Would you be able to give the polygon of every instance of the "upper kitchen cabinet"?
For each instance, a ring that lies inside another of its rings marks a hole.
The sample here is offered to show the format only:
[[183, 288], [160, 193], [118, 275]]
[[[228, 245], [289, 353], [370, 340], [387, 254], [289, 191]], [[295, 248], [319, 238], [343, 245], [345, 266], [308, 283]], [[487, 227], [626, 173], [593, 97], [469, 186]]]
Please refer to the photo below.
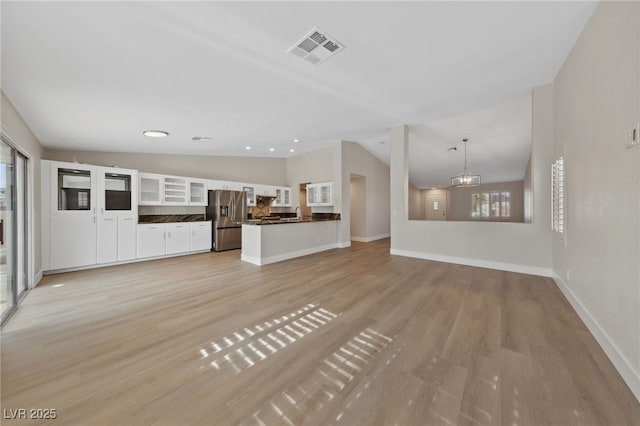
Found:
[[200, 206], [205, 206], [208, 204], [207, 187], [207, 181], [199, 179], [189, 179], [189, 205]]
[[208, 190], [224, 190], [243, 191], [243, 184], [235, 182], [215, 180], [208, 180]]
[[250, 207], [256, 206], [256, 189], [254, 185], [249, 185], [243, 184], [242, 189], [245, 193], [246, 191], [247, 206]]
[[101, 214], [126, 215], [137, 215], [138, 195], [138, 173], [136, 170], [115, 168], [111, 167], [97, 167], [98, 183], [98, 203]]
[[276, 188], [275, 186], [263, 185], [256, 185], [256, 195], [268, 197], [276, 197]]
[[164, 179], [162, 175], [159, 175], [141, 172], [139, 175], [139, 196], [138, 201], [139, 205], [158, 205], [162, 204], [162, 197], [164, 189], [163, 187]]
[[42, 186], [50, 188], [51, 198], [51, 212], [54, 214], [68, 214], [89, 216], [95, 214], [98, 175], [96, 166], [85, 165], [81, 164], [49, 161], [50, 167], [50, 173], [49, 186]]
[[167, 205], [187, 205], [189, 197], [188, 190], [188, 179], [183, 177], [164, 176], [163, 181], [163, 197], [162, 204]]
[[203, 179], [161, 175], [141, 172], [139, 175], [139, 193], [138, 204], [156, 206], [163, 205], [184, 206], [188, 205], [201, 206], [206, 206], [208, 202], [207, 193], [207, 189], [211, 189], [208, 182]]
[[291, 207], [291, 188], [287, 187], [280, 187], [275, 189], [275, 195], [274, 206], [279, 207]]
[[307, 184], [307, 205], [311, 207], [316, 206], [333, 206], [333, 182], [323, 182], [325, 183]]

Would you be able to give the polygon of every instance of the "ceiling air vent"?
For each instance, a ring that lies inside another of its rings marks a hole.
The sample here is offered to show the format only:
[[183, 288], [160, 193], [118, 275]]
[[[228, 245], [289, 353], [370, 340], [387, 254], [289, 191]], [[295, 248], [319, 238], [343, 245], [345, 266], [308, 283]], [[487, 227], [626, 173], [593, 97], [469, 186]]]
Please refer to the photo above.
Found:
[[291, 47], [287, 52], [295, 55], [315, 65], [318, 65], [343, 50], [345, 46], [330, 36], [323, 33], [316, 27]]

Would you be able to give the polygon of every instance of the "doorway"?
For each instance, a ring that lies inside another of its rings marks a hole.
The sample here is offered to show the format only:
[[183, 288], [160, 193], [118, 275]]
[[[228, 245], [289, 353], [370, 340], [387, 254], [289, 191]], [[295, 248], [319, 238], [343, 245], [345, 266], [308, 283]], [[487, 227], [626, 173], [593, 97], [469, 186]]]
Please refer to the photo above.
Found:
[[299, 202], [301, 213], [300, 213], [302, 218], [312, 218], [312, 209], [307, 204], [307, 186], [310, 182], [308, 183], [299, 183]]
[[427, 194], [427, 220], [447, 220], [447, 198], [446, 193], [434, 193], [430, 191]]
[[3, 137], [0, 141], [0, 323], [4, 322], [16, 307], [19, 299], [29, 289], [29, 276], [28, 225], [27, 158], [10, 145]]

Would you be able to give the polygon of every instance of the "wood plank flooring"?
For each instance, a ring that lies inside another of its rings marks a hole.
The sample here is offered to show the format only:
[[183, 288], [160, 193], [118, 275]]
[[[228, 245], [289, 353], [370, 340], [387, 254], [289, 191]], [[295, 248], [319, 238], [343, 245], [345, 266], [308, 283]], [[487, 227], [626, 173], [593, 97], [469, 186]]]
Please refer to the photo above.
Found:
[[[48, 423], [87, 425], [302, 425], [640, 425], [640, 405], [550, 278], [391, 256], [387, 239], [260, 267], [239, 261], [240, 251], [203, 254], [48, 276], [29, 295], [1, 333], [1, 402], [5, 418], [9, 409], [56, 409], [57, 418]], [[4, 420], [1, 424], [44, 424], [39, 419]]]

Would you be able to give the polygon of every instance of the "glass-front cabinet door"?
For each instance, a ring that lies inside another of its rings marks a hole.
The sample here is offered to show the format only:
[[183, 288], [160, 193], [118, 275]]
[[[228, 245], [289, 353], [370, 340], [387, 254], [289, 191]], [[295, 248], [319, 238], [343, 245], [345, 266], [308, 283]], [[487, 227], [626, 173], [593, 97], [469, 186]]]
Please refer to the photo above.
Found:
[[56, 194], [51, 197], [53, 214], [91, 215], [95, 213], [96, 205], [97, 182], [96, 167], [73, 163], [51, 162], [51, 174], [52, 194]]
[[162, 203], [163, 187], [163, 177], [164, 176], [146, 173], [139, 173], [139, 205], [159, 205]]
[[136, 170], [131, 170], [127, 169], [100, 167], [98, 170], [98, 191], [100, 214], [129, 214], [137, 212], [137, 185], [138, 179]]
[[208, 204], [207, 187], [207, 183], [205, 180], [193, 179], [189, 179], [189, 205], [199, 205], [204, 206]]

